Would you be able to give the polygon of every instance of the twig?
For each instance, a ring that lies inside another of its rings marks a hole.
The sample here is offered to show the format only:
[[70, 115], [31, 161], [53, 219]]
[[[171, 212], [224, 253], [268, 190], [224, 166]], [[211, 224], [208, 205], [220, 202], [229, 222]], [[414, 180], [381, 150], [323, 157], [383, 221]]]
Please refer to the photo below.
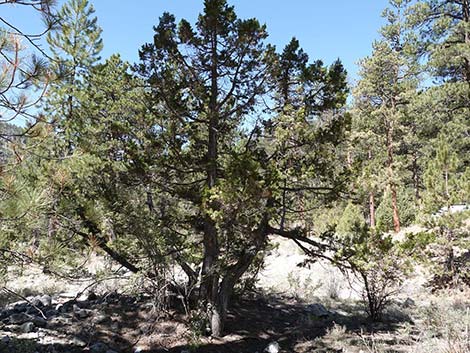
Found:
[[3, 286], [3, 287], [0, 288], [7, 293], [12, 294], [16, 296], [25, 301], [37, 310], [41, 315], [43, 319], [47, 320], [47, 318], [41, 309], [35, 305], [29, 300], [25, 297]]

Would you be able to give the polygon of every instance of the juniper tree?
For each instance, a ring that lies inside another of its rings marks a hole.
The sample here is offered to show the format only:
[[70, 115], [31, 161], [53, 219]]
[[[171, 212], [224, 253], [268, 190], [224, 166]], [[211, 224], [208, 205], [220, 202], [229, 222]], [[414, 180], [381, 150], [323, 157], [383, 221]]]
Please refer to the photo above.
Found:
[[[162, 148], [162, 153], [155, 155], [157, 168], [153, 177], [161, 180], [160, 189], [177, 198], [186, 211], [183, 223], [173, 219], [176, 230], [190, 228], [189, 236], [196, 242], [201, 238], [203, 247], [199, 295], [202, 306], [208, 310], [212, 333], [216, 337], [222, 333], [230, 297], [236, 284], [265, 246], [268, 234], [277, 234], [316, 246], [303, 230], [280, 227], [280, 215], [289, 210], [296, 215], [300, 199], [317, 192], [334, 193], [328, 176], [333, 173], [328, 163], [342, 134], [342, 122], [339, 116], [346, 92], [344, 71], [339, 62], [328, 69], [320, 62], [308, 66], [294, 40], [286, 51], [295, 54], [292, 63], [281, 56], [278, 60], [273, 49], [264, 42], [267, 37], [266, 28], [255, 19], [243, 20], [238, 19], [233, 8], [222, 0], [206, 0], [204, 10], [193, 28], [185, 19], [177, 24], [174, 17], [166, 12], [155, 29], [154, 42], [144, 45], [140, 52], [141, 63], [135, 68], [148, 85], [149, 106], [158, 123], [155, 128], [158, 133], [156, 144]], [[292, 109], [274, 114], [262, 111], [262, 102], [273, 82], [281, 83], [276, 97], [288, 97], [281, 105], [293, 105]], [[290, 79], [297, 81], [297, 87], [303, 87], [294, 102], [291, 97], [292, 91], [289, 87], [282, 89], [282, 80], [287, 83]], [[186, 268], [188, 276], [197, 276], [196, 268]], [[282, 171], [284, 177], [280, 176], [280, 165], [289, 166]], [[290, 163], [285, 163], [282, 158], [291, 158]], [[282, 156], [289, 149], [290, 157]]]

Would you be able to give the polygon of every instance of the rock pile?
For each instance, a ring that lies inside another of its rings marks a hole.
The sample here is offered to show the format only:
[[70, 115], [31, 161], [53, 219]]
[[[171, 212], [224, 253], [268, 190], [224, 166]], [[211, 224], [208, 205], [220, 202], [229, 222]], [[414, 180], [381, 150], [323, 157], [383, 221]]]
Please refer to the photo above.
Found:
[[[94, 342], [80, 337], [80, 330], [75, 329], [82, 321], [84, 326], [90, 324], [95, 325], [106, 323], [110, 319], [99, 311], [103, 306], [120, 299], [105, 297], [100, 298], [93, 293], [83, 300], [77, 300], [65, 294], [55, 296], [45, 295], [30, 297], [25, 300], [12, 303], [0, 309], [0, 352], [10, 353], [29, 352], [41, 352], [41, 347], [64, 347], [52, 350], [56, 352], [71, 352], [76, 348], [79, 352], [86, 351], [96, 353], [116, 353], [109, 345], [103, 342]], [[32, 346], [36, 343], [38, 347], [37, 349], [26, 350], [25, 345]], [[85, 318], [89, 321], [84, 322]]]

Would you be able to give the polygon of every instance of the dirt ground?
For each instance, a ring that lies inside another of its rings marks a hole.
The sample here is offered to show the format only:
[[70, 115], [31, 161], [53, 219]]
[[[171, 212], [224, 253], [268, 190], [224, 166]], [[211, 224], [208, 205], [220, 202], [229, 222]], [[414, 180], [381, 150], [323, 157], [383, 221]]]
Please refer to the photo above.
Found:
[[[382, 321], [373, 323], [367, 319], [359, 288], [327, 264], [318, 263], [310, 268], [297, 267], [304, 257], [289, 243], [281, 241], [267, 258], [266, 268], [261, 273], [257, 291], [234, 298], [225, 327], [226, 336], [218, 339], [207, 337], [202, 313], [192, 313], [188, 316], [179, 300], [175, 299], [168, 308], [156, 307], [152, 297], [140, 295], [130, 283], [134, 281], [131, 277], [104, 281], [90, 288], [98, 295], [91, 297], [85, 289], [91, 284], [85, 280], [67, 283], [59, 281], [37, 269], [33, 272], [17, 274], [11, 277], [8, 285], [26, 298], [47, 294], [52, 298], [51, 310], [47, 312], [46, 322], [29, 332], [10, 322], [15, 306], [5, 304], [20, 299], [13, 296], [0, 298], [0, 353], [76, 353], [80, 352], [111, 353], [145, 352], [150, 353], [186, 353], [190, 352], [211, 353], [262, 353], [270, 343], [276, 342], [279, 346], [279, 353], [320, 353], [333, 352], [366, 353], [414, 352], [419, 353], [470, 353], [470, 290], [466, 288], [433, 292], [425, 286], [427, 276], [419, 269], [404, 285], [400, 294], [388, 308]], [[318, 316], [309, 309], [313, 305], [322, 305], [328, 314]], [[23, 311], [39, 314], [27, 303], [22, 303]], [[96, 259], [91, 262], [98, 272], [101, 264]]]

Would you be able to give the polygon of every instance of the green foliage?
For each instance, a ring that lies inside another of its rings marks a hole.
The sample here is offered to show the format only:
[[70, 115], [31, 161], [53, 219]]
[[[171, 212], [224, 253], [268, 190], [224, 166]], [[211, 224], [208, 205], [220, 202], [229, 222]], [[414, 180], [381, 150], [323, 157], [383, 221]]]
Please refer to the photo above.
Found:
[[367, 227], [356, 228], [354, 232], [347, 235], [336, 234], [335, 238], [338, 248], [335, 258], [344, 267], [346, 272], [350, 271], [358, 279], [362, 286], [363, 296], [370, 319], [377, 320], [381, 319], [384, 309], [389, 305], [392, 298], [399, 292], [401, 283], [405, 280], [411, 269], [409, 257], [404, 248], [392, 240], [391, 236], [371, 230]]
[[[411, 1], [391, 1], [390, 6], [383, 14], [387, 21], [381, 30], [382, 39], [374, 43], [372, 55], [362, 60], [360, 64], [361, 79], [356, 86], [354, 93], [352, 148], [356, 164], [359, 193], [362, 198], [376, 199], [387, 196], [394, 207], [386, 210], [393, 219], [393, 229], [399, 232], [401, 224], [410, 220], [402, 219], [402, 213], [407, 213], [398, 206], [398, 199], [404, 197], [398, 186], [410, 182], [408, 173], [417, 174], [416, 164], [417, 146], [413, 143], [416, 139], [416, 132], [410, 110], [410, 103], [416, 95], [419, 84], [420, 72], [419, 59], [417, 52], [415, 36], [405, 24], [407, 10]], [[369, 213], [374, 213], [374, 207], [372, 203]], [[416, 191], [418, 186], [414, 185]], [[373, 214], [369, 217], [373, 219]]]
[[[416, 219], [417, 211], [418, 210], [411, 190], [399, 189], [397, 203], [400, 214], [401, 225], [405, 227], [414, 223]], [[386, 190], [379, 205], [376, 210], [376, 225], [378, 230], [385, 232], [393, 230], [394, 226], [392, 217], [393, 213], [390, 191]]]
[[450, 143], [441, 136], [438, 142], [435, 156], [428, 164], [423, 178], [426, 186], [426, 191], [424, 201], [425, 208], [428, 213], [432, 213], [436, 212], [443, 207], [449, 207], [453, 204], [464, 204], [470, 200], [470, 190], [469, 186], [470, 178], [470, 168], [468, 167], [459, 170], [459, 161], [458, 154], [450, 149]]
[[[133, 272], [139, 272], [163, 285], [169, 270], [179, 265], [188, 276], [188, 287], [199, 292], [199, 309], [190, 320], [197, 339], [210, 324], [216, 335], [221, 333], [216, 321], [223, 321], [233, 290], [253, 287], [268, 247], [268, 236], [278, 235], [297, 240], [304, 252], [316, 257], [333, 248], [336, 260], [362, 280], [370, 317], [377, 319], [408, 273], [407, 255], [418, 250], [429, 256], [429, 245], [445, 245], [446, 262], [453, 261], [452, 276], [457, 272], [452, 247], [467, 247], [460, 225], [443, 216], [431, 231], [409, 237], [403, 245], [396, 244], [385, 233], [413, 223], [422, 204], [425, 215], [457, 202], [469, 201], [468, 81], [466, 64], [467, 26], [447, 14], [463, 16], [454, 1], [431, 0], [418, 3], [394, 0], [384, 14], [386, 22], [370, 56], [360, 62], [360, 80], [355, 88], [353, 109], [347, 113], [344, 107], [348, 93], [346, 74], [340, 60], [326, 66], [321, 60], [311, 61], [294, 37], [280, 54], [267, 42], [267, 28], [255, 19], [241, 20], [225, 0], [208, 0], [194, 25], [165, 12], [154, 29], [153, 40], [139, 50], [140, 62], [132, 66], [115, 54], [101, 63], [99, 56], [102, 47], [101, 32], [92, 5], [86, 0], [69, 0], [58, 13], [61, 29], [47, 36], [55, 60], [50, 65], [55, 77], [44, 105], [46, 123], [26, 126], [28, 133], [38, 138], [34, 144], [20, 139], [0, 144], [0, 217], [5, 220], [0, 225], [0, 248], [20, 250], [34, 249], [34, 259], [51, 266], [75, 266], [80, 256], [92, 250], [102, 252]], [[2, 123], [0, 137], [22, 131]], [[425, 87], [424, 73], [440, 79], [431, 87]], [[20, 145], [35, 153], [27, 158], [15, 147]], [[13, 49], [3, 33], [0, 48]], [[318, 245], [312, 234], [324, 242]]]
[[351, 203], [348, 203], [337, 223], [336, 228], [336, 233], [346, 235], [353, 233], [356, 229], [361, 229], [367, 225], [361, 211], [362, 211], [360, 205], [355, 205]]

